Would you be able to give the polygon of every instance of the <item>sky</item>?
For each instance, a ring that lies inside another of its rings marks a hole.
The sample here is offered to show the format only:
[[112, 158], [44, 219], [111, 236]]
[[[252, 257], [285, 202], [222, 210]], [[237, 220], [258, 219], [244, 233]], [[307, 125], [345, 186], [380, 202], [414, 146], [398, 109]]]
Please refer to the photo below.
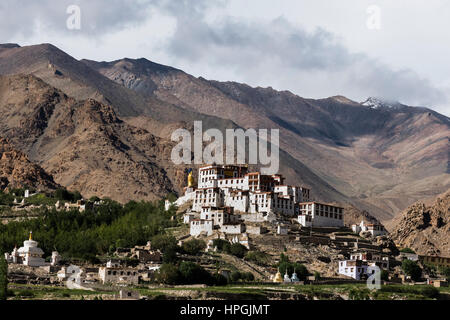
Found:
[[416, 106], [426, 106], [450, 117], [450, 1], [444, 0], [326, 0], [110, 0], [106, 1], [92, 0], [1, 0], [0, 5], [0, 43], [17, 43], [21, 46], [44, 43], [51, 43], [78, 59], [84, 58], [101, 61], [143, 57], [155, 62], [173, 66], [193, 75], [215, 80], [244, 82], [252, 86], [271, 87], [278, 90], [288, 90], [305, 98], [324, 98], [340, 94], [360, 103], [372, 96]]

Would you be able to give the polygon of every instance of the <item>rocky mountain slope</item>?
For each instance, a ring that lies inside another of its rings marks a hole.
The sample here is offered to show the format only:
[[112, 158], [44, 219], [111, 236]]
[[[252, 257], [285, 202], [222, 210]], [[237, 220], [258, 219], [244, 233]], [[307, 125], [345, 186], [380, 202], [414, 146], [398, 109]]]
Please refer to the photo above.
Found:
[[377, 99], [372, 98], [361, 104], [340, 96], [317, 100], [302, 98], [287, 91], [277, 91], [270, 88], [253, 88], [247, 85], [233, 82], [218, 82], [194, 77], [180, 70], [151, 62], [145, 59], [124, 59], [116, 61], [98, 63], [94, 61], [82, 60], [89, 66], [117, 83], [145, 95], [172, 102], [185, 109], [231, 120], [242, 128], [280, 128], [280, 147], [295, 160], [300, 162], [332, 187], [381, 219], [388, 220], [397, 212], [424, 196], [436, 195], [450, 187], [450, 178], [448, 166], [450, 126], [449, 119], [429, 109], [408, 107], [399, 103], [384, 103]]
[[14, 145], [20, 145], [29, 156], [54, 176], [55, 180], [62, 185], [74, 190], [80, 190], [85, 197], [97, 195], [122, 201], [148, 199], [156, 199], [176, 190], [177, 174], [180, 180], [184, 180], [184, 169], [179, 172], [168, 164], [173, 143], [157, 137], [142, 129], [131, 126], [121, 120], [111, 107], [91, 99], [77, 101], [32, 75], [0, 76], [0, 132], [8, 136]]
[[[178, 128], [186, 128], [192, 131], [193, 121], [198, 120], [202, 121], [204, 130], [213, 127], [221, 130], [239, 127], [234, 122], [211, 115], [207, 115], [181, 107], [182, 103], [174, 96], [165, 96], [166, 102], [154, 96], [142, 95], [111, 80], [82, 63], [74, 59], [57, 48], [48, 44], [24, 47], [12, 46], [8, 49], [0, 50], [0, 74], [9, 75], [31, 74], [75, 100], [93, 99], [111, 107], [119, 118], [133, 127], [138, 127], [164, 140], [168, 139], [173, 131]], [[23, 95], [35, 95], [35, 86], [22, 91], [17, 87], [7, 93], [8, 99], [0, 102], [4, 107], [10, 111], [0, 115], [0, 133], [14, 140], [17, 147], [37, 159], [44, 154], [42, 145], [26, 143], [21, 139], [32, 139], [27, 135], [23, 135], [18, 139], [21, 130], [14, 129], [15, 124], [8, 119], [19, 113], [24, 117], [21, 121], [36, 121], [32, 119], [26, 120], [27, 116], [33, 116], [32, 112], [21, 112], [24, 108], [21, 101]], [[303, 184], [315, 189], [315, 196], [320, 199], [327, 200], [350, 201], [347, 197], [340, 193], [319, 177], [306, 166], [285, 152], [281, 150], [281, 172], [289, 176], [294, 182]], [[167, 160], [160, 165], [167, 168], [170, 184], [161, 184], [168, 190], [180, 191], [185, 184], [185, 179], [180, 178], [178, 174], [171, 175], [171, 172], [183, 172], [184, 166], [177, 167]], [[61, 183], [72, 188], [81, 187], [73, 185], [72, 179], [63, 179]], [[100, 196], [106, 196], [100, 189], [87, 190], [83, 187], [80, 192], [88, 191], [88, 195], [96, 190]], [[126, 200], [127, 193], [117, 192], [122, 200]], [[139, 188], [145, 188], [145, 182], [136, 182]], [[49, 127], [53, 128], [53, 122], [48, 122]], [[22, 100], [34, 102], [26, 98]], [[31, 138], [36, 140], [38, 135]], [[137, 195], [128, 198], [134, 199]], [[86, 186], [86, 182], [81, 185]]]
[[397, 219], [398, 221], [392, 233], [392, 237], [400, 246], [414, 249], [418, 254], [429, 255], [437, 255], [450, 257], [450, 190], [436, 198], [434, 204], [428, 205], [422, 202], [418, 202], [406, 209]]
[[[303, 184], [313, 189], [313, 196], [317, 199], [352, 204], [383, 221], [391, 219], [397, 212], [425, 196], [435, 196], [450, 187], [450, 172], [448, 167], [450, 122], [448, 118], [426, 108], [413, 108], [396, 103], [390, 104], [371, 99], [361, 104], [340, 96], [316, 100], [303, 98], [286, 91], [277, 91], [270, 88], [253, 88], [242, 83], [212, 81], [194, 77], [178, 69], [154, 63], [145, 59], [124, 59], [111, 62], [79, 61], [50, 44], [21, 47], [16, 44], [0, 45], [0, 75], [31, 75], [48, 85], [48, 92], [40, 90], [38, 95], [34, 86], [22, 91], [18, 79], [17, 86], [4, 85], [0, 97], [0, 135], [10, 138], [16, 147], [54, 173], [58, 182], [89, 194], [96, 192], [101, 196], [117, 196], [126, 201], [124, 192], [132, 189], [133, 198], [159, 196], [170, 190], [181, 191], [185, 178], [184, 168], [174, 166], [168, 159], [167, 149], [144, 156], [145, 180], [127, 172], [129, 158], [135, 165], [146, 148], [129, 132], [141, 130], [154, 139], [157, 146], [166, 145], [173, 130], [181, 127], [192, 130], [193, 120], [202, 120], [204, 128], [278, 128], [280, 132], [280, 173], [286, 175], [288, 183]], [[79, 109], [91, 112], [94, 101], [98, 101], [95, 119], [103, 119], [102, 113], [113, 113], [116, 120], [86, 128], [82, 121], [71, 122], [55, 116], [56, 106], [69, 104], [72, 113]], [[123, 178], [131, 176], [125, 189], [117, 182], [107, 188], [108, 179], [100, 176], [116, 176]], [[69, 139], [58, 125], [69, 128], [76, 138]], [[101, 160], [95, 144], [108, 146]], [[122, 164], [110, 167], [105, 158], [110, 158]], [[132, 155], [120, 143], [138, 152]], [[70, 150], [83, 151], [82, 155], [71, 154]], [[63, 163], [66, 167], [59, 173], [57, 167]], [[159, 181], [154, 190], [150, 180]], [[147, 166], [147, 159], [155, 167], [150, 170]], [[90, 180], [98, 180], [100, 185], [91, 185]], [[114, 133], [105, 136], [106, 127]], [[89, 138], [80, 133], [89, 131]], [[92, 169], [95, 175], [88, 177]], [[123, 177], [119, 170], [125, 170]]]
[[60, 186], [56, 183], [55, 183], [52, 176], [47, 173], [44, 169], [29, 160], [29, 158], [23, 153], [14, 149], [8, 140], [0, 137], [0, 190], [29, 187], [27, 188], [33, 188], [41, 190], [54, 190]]

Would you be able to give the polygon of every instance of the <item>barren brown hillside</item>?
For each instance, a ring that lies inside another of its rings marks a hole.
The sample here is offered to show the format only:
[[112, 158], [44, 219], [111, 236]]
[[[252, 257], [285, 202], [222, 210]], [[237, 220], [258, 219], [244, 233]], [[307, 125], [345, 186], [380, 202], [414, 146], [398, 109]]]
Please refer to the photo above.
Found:
[[446, 257], [450, 257], [450, 189], [447, 192], [437, 197], [435, 201], [432, 205], [427, 205], [422, 202], [418, 202], [406, 209], [396, 220], [396, 224], [392, 233], [392, 237], [397, 243], [403, 247], [408, 247], [414, 249], [418, 254], [429, 255], [437, 255]]
[[185, 109], [230, 119], [243, 128], [280, 128], [281, 148], [294, 159], [302, 163], [325, 182], [382, 220], [389, 220], [398, 212], [419, 199], [438, 194], [450, 186], [450, 176], [447, 168], [449, 152], [450, 123], [448, 118], [426, 108], [415, 108], [397, 104], [374, 109], [340, 96], [321, 100], [305, 99], [286, 91], [277, 91], [270, 88], [253, 88], [247, 85], [233, 82], [217, 82], [191, 76], [180, 70], [156, 64], [144, 59], [124, 59], [118, 61], [98, 63], [84, 60], [86, 64], [120, 84], [141, 93], [174, 103]]
[[[304, 185], [311, 188], [314, 199], [352, 204], [384, 222], [415, 201], [441, 193], [450, 187], [449, 152], [450, 119], [429, 109], [405, 106], [398, 103], [374, 108], [340, 96], [317, 100], [303, 98], [287, 91], [277, 91], [271, 88], [254, 88], [240, 83], [211, 81], [189, 75], [180, 70], [141, 59], [124, 59], [111, 62], [79, 61], [50, 44], [21, 47], [10, 44], [0, 46], [0, 74], [19, 76], [6, 79], [0, 87], [0, 133], [11, 140], [14, 146], [55, 175], [55, 179], [65, 186], [101, 196], [117, 197], [122, 201], [129, 199], [149, 199], [162, 196], [170, 191], [181, 191], [184, 184], [186, 166], [176, 167], [168, 160], [171, 132], [180, 127], [191, 129], [194, 120], [202, 120], [204, 128], [280, 128], [280, 172], [286, 176], [288, 183]], [[34, 75], [33, 81], [20, 78], [20, 74]]]
[[10, 190], [16, 188], [33, 188], [44, 191], [54, 190], [60, 186], [55, 183], [52, 176], [39, 166], [31, 162], [25, 154], [13, 148], [8, 140], [0, 137], [0, 190]]

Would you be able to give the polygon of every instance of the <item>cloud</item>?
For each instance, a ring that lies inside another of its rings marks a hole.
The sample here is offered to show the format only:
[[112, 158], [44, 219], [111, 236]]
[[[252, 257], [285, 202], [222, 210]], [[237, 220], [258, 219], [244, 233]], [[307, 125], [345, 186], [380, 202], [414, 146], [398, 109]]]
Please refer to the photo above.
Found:
[[230, 17], [224, 17], [211, 23], [206, 22], [206, 11], [196, 11], [194, 16], [182, 15], [177, 17], [177, 28], [167, 45], [168, 52], [184, 65], [190, 65], [192, 69], [202, 70], [212, 76], [220, 74], [239, 81], [244, 81], [252, 85], [269, 85], [281, 89], [287, 89], [304, 96], [316, 98], [340, 94], [359, 100], [372, 96], [380, 97], [405, 103], [428, 106], [448, 104], [448, 98], [444, 90], [434, 87], [430, 82], [409, 69], [396, 70], [380, 61], [362, 53], [352, 53], [331, 33], [321, 28], [308, 32], [292, 24], [282, 16], [270, 21], [244, 21]]
[[[95, 50], [105, 55], [112, 51], [131, 52], [135, 55], [148, 56], [148, 52], [141, 52], [144, 46], [154, 54], [157, 50], [164, 61], [191, 73], [212, 79], [245, 82], [253, 86], [271, 86], [280, 90], [288, 90], [305, 97], [320, 98], [339, 94], [361, 101], [370, 96], [382, 97], [391, 100], [397, 100], [405, 104], [429, 106], [448, 115], [450, 103], [449, 90], [439, 88], [410, 69], [397, 69], [365, 53], [351, 52], [336, 35], [322, 28], [306, 31], [283, 16], [273, 19], [246, 19], [233, 17], [226, 14], [227, 0], [110, 0], [106, 1], [86, 0], [21, 0], [2, 0], [0, 4], [0, 37], [3, 42], [19, 39], [71, 39], [64, 42], [66, 50], [83, 55], [92, 48], [87, 43], [94, 43]], [[81, 30], [74, 32], [66, 28], [66, 21], [69, 16], [66, 12], [67, 7], [74, 4], [81, 8]], [[158, 19], [163, 16], [169, 17], [175, 24], [173, 29], [161, 24], [162, 29], [158, 30]], [[164, 34], [163, 44], [150, 43], [156, 34]], [[126, 48], [119, 47], [126, 35]], [[155, 22], [148, 31], [148, 21]], [[121, 34], [125, 29], [129, 33]]]
[[143, 23], [149, 16], [148, 9], [153, 5], [154, 1], [138, 0], [110, 0], [106, 1], [90, 0], [60, 0], [56, 1], [50, 0], [2, 0], [0, 3], [0, 38], [10, 40], [16, 37], [30, 38], [37, 33], [74, 35], [74, 31], [67, 28], [66, 22], [70, 15], [67, 12], [67, 8], [71, 5], [75, 5], [79, 6], [81, 13], [81, 29], [76, 31], [76, 35], [83, 35], [93, 37], [97, 37], [120, 30], [128, 26]]

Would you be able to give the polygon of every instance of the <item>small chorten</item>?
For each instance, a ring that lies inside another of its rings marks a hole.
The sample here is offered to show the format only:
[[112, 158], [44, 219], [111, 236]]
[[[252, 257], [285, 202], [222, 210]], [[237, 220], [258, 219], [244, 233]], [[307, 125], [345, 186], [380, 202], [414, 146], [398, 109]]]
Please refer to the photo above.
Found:
[[293, 273], [291, 278], [291, 282], [298, 282], [300, 281], [294, 269], [294, 273]]
[[44, 253], [38, 246], [38, 242], [34, 241], [32, 238], [32, 231], [30, 231], [29, 240], [25, 241], [23, 247], [19, 248], [17, 251], [24, 265], [36, 267], [45, 265], [45, 261], [42, 257]]
[[287, 268], [286, 270], [283, 281], [286, 282], [291, 282], [291, 280], [287, 272]]
[[280, 271], [279, 270], [279, 269], [278, 270], [273, 279], [273, 282], [278, 283], [284, 282], [283, 281]]

